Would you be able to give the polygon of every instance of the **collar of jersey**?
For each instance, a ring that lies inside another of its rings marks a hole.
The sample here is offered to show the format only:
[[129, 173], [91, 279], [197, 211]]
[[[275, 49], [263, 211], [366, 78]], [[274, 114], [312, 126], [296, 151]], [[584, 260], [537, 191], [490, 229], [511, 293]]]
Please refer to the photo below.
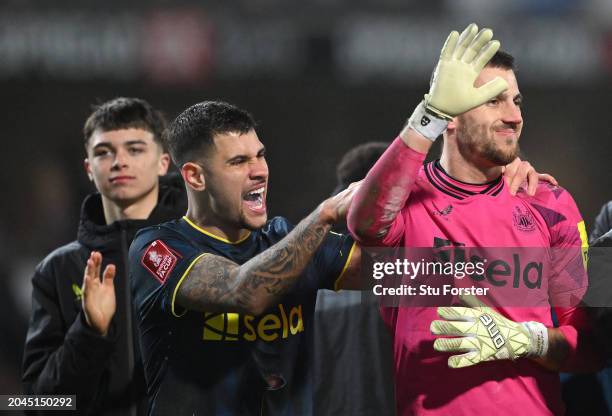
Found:
[[471, 184], [455, 179], [448, 174], [441, 165], [439, 160], [435, 160], [425, 166], [425, 172], [428, 179], [433, 186], [442, 192], [456, 199], [462, 200], [475, 195], [485, 195], [496, 196], [500, 193], [504, 186], [504, 182], [501, 175], [497, 178], [489, 182], [482, 184]]
[[229, 244], [233, 244], [233, 245], [241, 243], [250, 237], [251, 233], [250, 231], [242, 238], [236, 241], [231, 241], [225, 238], [216, 235], [210, 232], [203, 229], [190, 220], [185, 216], [181, 218], [189, 225], [193, 228], [202, 233], [206, 235], [219, 241]]

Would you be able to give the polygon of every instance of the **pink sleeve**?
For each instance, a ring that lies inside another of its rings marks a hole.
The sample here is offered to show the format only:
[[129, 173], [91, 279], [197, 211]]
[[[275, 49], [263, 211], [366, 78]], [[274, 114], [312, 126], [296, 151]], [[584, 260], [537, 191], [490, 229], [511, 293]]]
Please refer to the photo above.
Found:
[[593, 340], [591, 323], [585, 311], [579, 304], [587, 289], [588, 281], [586, 270], [586, 264], [585, 251], [588, 247], [586, 231], [579, 211], [573, 199], [569, 193], [561, 188], [556, 188], [553, 192], [555, 199], [555, 211], [559, 214], [555, 221], [550, 221], [551, 244], [556, 255], [555, 262], [558, 267], [549, 287], [552, 304], [557, 306], [554, 310], [558, 320], [560, 330], [566, 339], [569, 349], [562, 371], [595, 371], [603, 366], [604, 361], [601, 354], [596, 348]]
[[348, 229], [357, 241], [365, 246], [393, 246], [399, 242], [403, 233], [403, 221], [399, 213], [406, 203], [424, 161], [426, 155], [409, 148], [398, 136], [368, 173], [363, 183], [354, 198], [348, 213], [347, 220]]
[[347, 220], [348, 229], [358, 242], [365, 246], [393, 246], [399, 242], [403, 233], [403, 221], [399, 213], [406, 204], [426, 155], [410, 148], [398, 137], [393, 142], [368, 173], [354, 198], [348, 213]]

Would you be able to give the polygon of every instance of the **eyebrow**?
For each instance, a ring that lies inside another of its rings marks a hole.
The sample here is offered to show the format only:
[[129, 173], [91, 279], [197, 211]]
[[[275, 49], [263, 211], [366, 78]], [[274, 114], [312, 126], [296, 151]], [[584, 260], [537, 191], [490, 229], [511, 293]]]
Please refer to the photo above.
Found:
[[[238, 154], [226, 160], [226, 163], [229, 163], [235, 160], [243, 158], [248, 159], [248, 156], [243, 154]], [[259, 156], [263, 154], [266, 150], [265, 146], [262, 146], [257, 153], [257, 156]]]
[[[135, 140], [129, 140], [123, 143], [122, 145], [126, 146], [135, 145], [148, 145], [146, 144], [148, 143], [143, 140], [137, 139], [133, 139]], [[113, 145], [109, 142], [98, 142], [92, 149], [96, 149], [100, 147], [111, 147], [112, 149]]]
[[[523, 100], [524, 98], [522, 94], [520, 93], [511, 98], [514, 100]], [[504, 98], [508, 96], [507, 92], [505, 90], [498, 95], [499, 98]]]

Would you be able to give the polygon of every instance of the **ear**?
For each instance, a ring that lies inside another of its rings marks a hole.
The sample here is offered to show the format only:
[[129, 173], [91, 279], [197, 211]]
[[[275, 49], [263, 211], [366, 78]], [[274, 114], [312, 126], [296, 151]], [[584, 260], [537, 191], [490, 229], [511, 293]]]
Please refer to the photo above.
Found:
[[448, 123], [447, 128], [447, 130], [455, 130], [457, 127], [457, 117], [455, 117]]
[[160, 155], [159, 164], [158, 174], [159, 176], [163, 176], [167, 173], [170, 163], [170, 158], [169, 154], [164, 152]]
[[89, 179], [89, 180], [93, 182], [93, 175], [91, 170], [91, 166], [89, 161], [88, 158], [85, 158], [84, 161], [84, 169]]
[[181, 175], [187, 186], [196, 191], [202, 191], [206, 190], [205, 183], [204, 173], [202, 167], [195, 163], [191, 162], [186, 162], [188, 163], [183, 164], [180, 170], [181, 171]]

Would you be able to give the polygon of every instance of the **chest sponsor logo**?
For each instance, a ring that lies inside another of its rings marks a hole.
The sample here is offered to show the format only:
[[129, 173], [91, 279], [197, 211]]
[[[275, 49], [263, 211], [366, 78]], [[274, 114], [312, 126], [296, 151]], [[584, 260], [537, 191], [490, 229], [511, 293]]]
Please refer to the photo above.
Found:
[[[433, 247], [436, 258], [443, 263], [453, 262], [455, 265], [469, 262], [474, 263], [485, 262], [484, 273], [480, 274], [475, 273], [468, 276], [475, 281], [486, 281], [494, 286], [501, 287], [511, 284], [514, 289], [523, 286], [529, 289], [541, 289], [544, 272], [544, 263], [537, 261], [527, 261], [522, 257], [520, 248], [516, 248], [517, 252], [507, 251], [511, 249], [496, 249], [503, 250], [503, 258], [488, 257], [486, 259], [476, 254], [467, 254], [465, 244], [466, 243], [456, 242], [436, 237], [434, 237]], [[498, 255], [502, 255], [501, 251]]]
[[519, 206], [515, 206], [513, 213], [513, 223], [516, 229], [520, 231], [529, 232], [535, 230], [536, 226], [534, 218], [529, 210], [526, 208], [521, 209]]
[[145, 251], [141, 260], [141, 264], [161, 283], [164, 283], [178, 262], [178, 253], [173, 252], [162, 240], [156, 240], [150, 244], [148, 248]]
[[270, 342], [296, 335], [304, 331], [304, 327], [302, 311], [302, 304], [290, 308], [280, 303], [274, 312], [257, 317], [248, 314], [244, 315], [236, 313], [204, 313], [203, 341], [247, 341], [252, 342], [258, 340]]

